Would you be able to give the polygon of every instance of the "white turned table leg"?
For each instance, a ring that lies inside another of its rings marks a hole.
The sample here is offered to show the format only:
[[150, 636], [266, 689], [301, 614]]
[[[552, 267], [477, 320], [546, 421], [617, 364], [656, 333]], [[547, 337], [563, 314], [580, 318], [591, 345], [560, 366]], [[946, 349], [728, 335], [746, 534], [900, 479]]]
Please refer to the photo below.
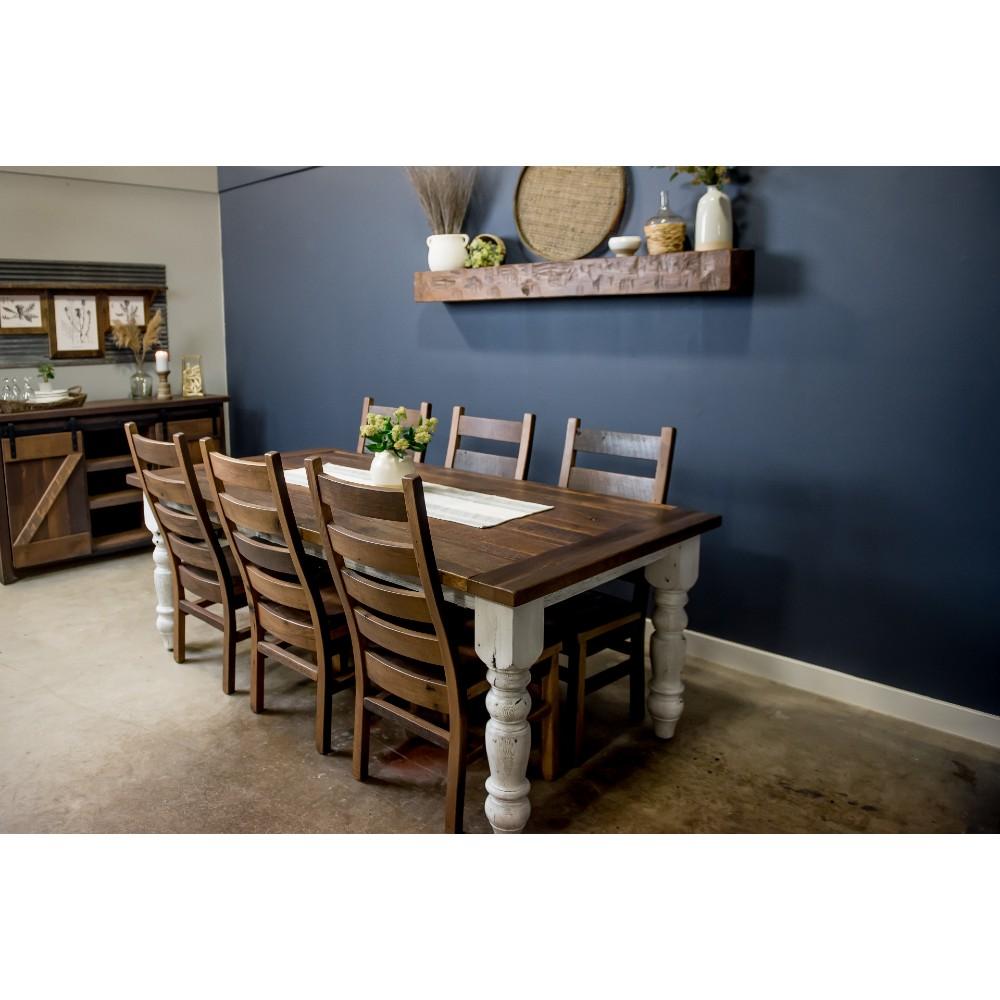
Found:
[[485, 698], [490, 717], [486, 727], [486, 750], [491, 772], [486, 784], [485, 813], [495, 833], [519, 833], [524, 829], [531, 812], [529, 797], [530, 784], [526, 777], [530, 746], [530, 727], [526, 720], [530, 710], [530, 695], [527, 689], [531, 669], [543, 650], [544, 620], [542, 603], [538, 601], [516, 608], [507, 607], [477, 598], [475, 604], [475, 642], [477, 653], [489, 668], [487, 676], [492, 687]]
[[688, 619], [685, 610], [689, 591], [698, 579], [700, 540], [697, 536], [669, 548], [661, 559], [646, 568], [646, 578], [654, 589], [653, 632], [650, 642], [652, 673], [647, 704], [656, 736], [665, 739], [671, 738], [683, 711], [683, 690], [682, 672], [685, 663], [686, 641], [684, 634]]
[[173, 650], [173, 629], [174, 623], [173, 600], [173, 585], [168, 554], [153, 513], [144, 495], [143, 500], [145, 525], [150, 532], [154, 543], [153, 560], [154, 564], [153, 577], [156, 600], [156, 629], [162, 636], [167, 651]]

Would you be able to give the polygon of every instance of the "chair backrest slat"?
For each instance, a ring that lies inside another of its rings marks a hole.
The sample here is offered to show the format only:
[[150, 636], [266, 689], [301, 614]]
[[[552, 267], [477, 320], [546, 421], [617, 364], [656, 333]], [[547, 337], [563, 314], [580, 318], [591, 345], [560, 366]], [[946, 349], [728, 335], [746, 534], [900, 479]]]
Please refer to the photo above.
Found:
[[[160, 500], [191, 506], [192, 502], [190, 489], [187, 483], [181, 480], [156, 473], [147, 468], [140, 475], [145, 481], [148, 492]], [[180, 475], [179, 471], [175, 469], [174, 476]]]
[[464, 471], [515, 479], [517, 470], [517, 458], [461, 449], [456, 449], [451, 464], [446, 466]]
[[187, 539], [201, 540], [205, 538], [205, 532], [197, 516], [168, 508], [155, 500], [152, 505], [156, 516], [162, 527], [175, 534]]
[[367, 577], [361, 573], [345, 568], [342, 575], [346, 591], [360, 603], [376, 611], [394, 618], [404, 619], [430, 624], [431, 619], [426, 600], [422, 593], [391, 584], [387, 582]]
[[[677, 431], [671, 427], [662, 427], [659, 435], [650, 435], [590, 429], [581, 429], [579, 418], [569, 418], [559, 482], [561, 486], [581, 491], [648, 501], [661, 504], [666, 502], [670, 482]], [[656, 462], [653, 476], [645, 477], [617, 472], [578, 467], [576, 461], [577, 453], [585, 453]]]
[[133, 434], [132, 449], [135, 456], [148, 467], [170, 468], [177, 465], [176, 458], [176, 453], [173, 442], [162, 441], [139, 435], [137, 429]]
[[274, 507], [238, 499], [224, 493], [219, 496], [222, 510], [229, 521], [237, 526], [240, 531], [245, 534], [259, 533], [263, 535], [274, 536], [275, 540], [281, 538], [281, 526], [277, 511]]
[[232, 540], [236, 551], [243, 561], [245, 567], [251, 564], [273, 573], [291, 576], [295, 575], [295, 569], [287, 547], [248, 536], [237, 530], [232, 530]]
[[[370, 413], [385, 416], [391, 416], [397, 410], [398, 406], [377, 405], [372, 397], [364, 397], [363, 402], [360, 426], [364, 426]], [[406, 407], [406, 419], [408, 424], [413, 425], [417, 424], [422, 417], [427, 419], [431, 417], [432, 405], [424, 400], [417, 409]], [[361, 454], [365, 454], [365, 437], [359, 435], [356, 451]], [[421, 463], [424, 459], [424, 452], [413, 452], [413, 458], [416, 463]]]
[[[532, 450], [535, 421], [535, 414], [525, 413], [521, 421], [467, 416], [462, 405], [454, 406], [445, 463], [446, 467], [522, 480], [526, 478]], [[488, 440], [517, 445], [517, 453], [512, 456], [498, 455], [475, 451], [463, 446], [463, 438]]]
[[571, 471], [568, 485], [574, 490], [610, 496], [654, 502], [654, 482], [652, 478], [586, 468], [574, 467]]
[[335, 535], [334, 544], [345, 560], [354, 562], [381, 572], [417, 579], [418, 569], [416, 558], [412, 548], [404, 543], [372, 539], [333, 524], [329, 529], [330, 534]]
[[374, 614], [357, 604], [355, 611], [359, 631], [373, 644], [394, 653], [434, 665], [443, 666], [441, 647], [435, 635], [408, 628]]
[[[346, 613], [357, 667], [367, 685], [370, 681], [397, 697], [428, 707], [445, 708], [445, 691], [448, 712], [464, 712], [464, 694], [457, 681], [455, 651], [445, 625], [446, 617], [424, 502], [422, 483], [418, 476], [405, 476], [401, 490], [383, 489], [339, 481], [323, 473], [320, 458], [305, 462], [318, 523], [322, 526], [327, 559]], [[418, 683], [414, 672], [393, 665], [395, 656], [426, 665], [423, 669], [440, 669], [440, 682]]]

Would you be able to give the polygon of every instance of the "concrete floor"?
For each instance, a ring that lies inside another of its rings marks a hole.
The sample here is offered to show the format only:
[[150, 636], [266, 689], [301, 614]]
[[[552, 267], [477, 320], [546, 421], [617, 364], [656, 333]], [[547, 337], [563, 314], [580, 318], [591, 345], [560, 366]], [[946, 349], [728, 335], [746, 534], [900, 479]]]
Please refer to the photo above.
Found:
[[[344, 691], [335, 700], [334, 753], [317, 756], [312, 743], [313, 685], [278, 666], [268, 674], [268, 713], [256, 717], [248, 710], [246, 654], [239, 659], [237, 695], [221, 694], [219, 635], [189, 619], [189, 661], [177, 666], [153, 629], [151, 559], [146, 552], [49, 572], [0, 589], [0, 830], [7, 832], [439, 832], [443, 822], [443, 752], [384, 725], [374, 733], [372, 782], [362, 786], [350, 778], [351, 694]], [[1000, 828], [1000, 752], [707, 664], [694, 663], [687, 670], [686, 711], [673, 742], [660, 743], [646, 726], [627, 725], [624, 682], [590, 697], [589, 759], [555, 783], [534, 782], [531, 832], [997, 832]], [[485, 762], [470, 771], [465, 816], [467, 831], [489, 831], [482, 809]]]

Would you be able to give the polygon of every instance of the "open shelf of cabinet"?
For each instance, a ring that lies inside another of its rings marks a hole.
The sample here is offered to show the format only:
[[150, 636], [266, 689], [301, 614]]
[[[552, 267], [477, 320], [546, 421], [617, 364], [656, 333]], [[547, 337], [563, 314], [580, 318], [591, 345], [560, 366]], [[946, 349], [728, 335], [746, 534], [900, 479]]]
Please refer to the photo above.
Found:
[[750, 294], [753, 285], [754, 255], [753, 250], [718, 250], [629, 257], [589, 258], [574, 261], [503, 265], [485, 268], [414, 273], [414, 297], [416, 302], [460, 302], [554, 298], [681, 294]]
[[138, 547], [144, 544], [151, 544], [151, 536], [149, 530], [144, 526], [92, 537], [92, 553], [101, 554]]
[[142, 499], [142, 493], [139, 489], [129, 488], [89, 496], [89, 506], [91, 510], [120, 506], [133, 503], [140, 503]]
[[131, 456], [127, 454], [125, 455], [117, 455], [91, 459], [86, 460], [86, 470], [90, 473], [133, 468], [133, 462]]

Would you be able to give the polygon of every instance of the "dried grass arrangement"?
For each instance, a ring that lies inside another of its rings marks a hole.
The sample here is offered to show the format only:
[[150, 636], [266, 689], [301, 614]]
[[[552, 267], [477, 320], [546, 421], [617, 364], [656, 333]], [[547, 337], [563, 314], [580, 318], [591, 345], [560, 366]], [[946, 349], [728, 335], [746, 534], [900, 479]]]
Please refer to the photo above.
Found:
[[476, 175], [476, 167], [442, 166], [411, 166], [406, 169], [430, 226], [433, 235], [460, 234], [471, 197]]
[[147, 324], [144, 332], [140, 331], [134, 320], [127, 323], [116, 322], [112, 324], [112, 334], [115, 344], [118, 348], [131, 350], [135, 360], [136, 368], [141, 370], [149, 350], [157, 344], [159, 331], [164, 323], [161, 312], [158, 308]]

